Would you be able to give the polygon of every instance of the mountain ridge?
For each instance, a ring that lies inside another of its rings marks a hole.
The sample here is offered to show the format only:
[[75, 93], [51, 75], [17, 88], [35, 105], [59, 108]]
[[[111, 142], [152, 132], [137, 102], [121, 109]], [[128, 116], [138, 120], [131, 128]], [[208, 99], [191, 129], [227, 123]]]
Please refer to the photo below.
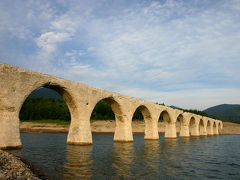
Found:
[[210, 115], [214, 116], [218, 119], [224, 121], [236, 123], [239, 123], [240, 125], [240, 104], [220, 104], [206, 109], [203, 111]]

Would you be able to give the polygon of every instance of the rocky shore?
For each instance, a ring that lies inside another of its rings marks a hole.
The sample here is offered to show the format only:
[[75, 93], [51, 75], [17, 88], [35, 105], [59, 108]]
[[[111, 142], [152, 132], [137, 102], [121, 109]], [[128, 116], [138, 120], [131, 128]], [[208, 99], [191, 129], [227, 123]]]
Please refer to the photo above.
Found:
[[2, 150], [0, 150], [0, 180], [11, 180], [15, 179], [20, 180], [41, 180], [30, 170], [30, 166], [22, 162], [19, 157], [17, 157], [9, 153]]

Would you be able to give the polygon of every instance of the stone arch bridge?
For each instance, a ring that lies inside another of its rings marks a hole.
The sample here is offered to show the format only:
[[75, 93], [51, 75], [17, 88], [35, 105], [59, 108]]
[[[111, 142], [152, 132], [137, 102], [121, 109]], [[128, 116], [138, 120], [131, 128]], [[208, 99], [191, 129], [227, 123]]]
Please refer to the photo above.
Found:
[[114, 136], [114, 141], [121, 142], [133, 142], [132, 127], [132, 117], [136, 109], [139, 108], [144, 116], [145, 128], [145, 140], [155, 140], [159, 139], [158, 126], [158, 121], [161, 114], [165, 123], [165, 138], [177, 138], [176, 127], [176, 123], [178, 119], [180, 122], [180, 137], [198, 136], [217, 135], [219, 131], [223, 126], [221, 121], [185, 112], [168, 107], [141, 100], [134, 98], [95, 88], [82, 84], [58, 78], [48, 75], [30, 71], [6, 64], [0, 63], [0, 149], [13, 148], [20, 148], [21, 146], [19, 123], [19, 113], [22, 105], [26, 98], [35, 90], [41, 87], [51, 88], [59, 93], [64, 99], [69, 109], [71, 116], [71, 122], [67, 139], [67, 144], [82, 145], [92, 144], [92, 136], [90, 124], [90, 116], [95, 106], [99, 101], [103, 100], [110, 104], [115, 116], [116, 126]]

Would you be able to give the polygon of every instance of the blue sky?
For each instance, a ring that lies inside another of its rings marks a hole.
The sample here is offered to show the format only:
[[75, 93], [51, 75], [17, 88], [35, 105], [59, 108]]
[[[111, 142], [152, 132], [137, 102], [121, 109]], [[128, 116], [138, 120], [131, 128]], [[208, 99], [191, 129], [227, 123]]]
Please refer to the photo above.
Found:
[[180, 1], [170, 0], [154, 1], [148, 0], [144, 1], [134, 0], [107, 0], [71, 1], [59, 0], [54, 1], [42, 0], [11, 1], [0, 0], [0, 62], [43, 73], [49, 74], [95, 87], [154, 102], [164, 103], [168, 105], [173, 105], [184, 108], [204, 109], [208, 107], [224, 103], [240, 104], [240, 0], [198, 0]]

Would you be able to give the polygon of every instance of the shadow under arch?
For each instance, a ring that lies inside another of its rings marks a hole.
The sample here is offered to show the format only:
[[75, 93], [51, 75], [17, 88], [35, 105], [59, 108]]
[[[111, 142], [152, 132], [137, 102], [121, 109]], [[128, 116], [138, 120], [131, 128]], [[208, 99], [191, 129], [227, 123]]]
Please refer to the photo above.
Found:
[[213, 133], [214, 135], [218, 135], [218, 133], [217, 124], [215, 120], [213, 123]]
[[176, 132], [180, 134], [182, 129], [182, 127], [184, 123], [183, 120], [184, 122], [184, 118], [182, 114], [181, 113], [177, 116], [176, 125]]
[[196, 119], [192, 116], [189, 121], [189, 131], [191, 136], [195, 136], [197, 132], [195, 132], [199, 130], [196, 128], [197, 124]]
[[220, 131], [222, 129], [221, 124], [221, 122], [218, 122], [218, 126], [216, 127], [218, 127], [218, 131]]
[[29, 91], [25, 93], [21, 99], [18, 110], [18, 114], [19, 113], [24, 102], [31, 93], [43, 87], [44, 88], [46, 88], [54, 90], [56, 92], [63, 98], [67, 105], [69, 109], [71, 116], [71, 118], [73, 118], [75, 110], [77, 109], [76, 106], [76, 105], [71, 94], [67, 89], [67, 88], [59, 84], [53, 83], [48, 83], [50, 82], [39, 85], [28, 90]]
[[212, 135], [212, 129], [210, 120], [208, 120], [206, 125], [207, 135]]
[[53, 90], [61, 96], [65, 102], [68, 108], [70, 115], [70, 121], [71, 123], [73, 119], [78, 119], [78, 114], [76, 104], [72, 95], [72, 94], [67, 87], [64, 87], [63, 85], [56, 83], [49, 82], [45, 83], [39, 84], [35, 86], [31, 86], [31, 88], [26, 89], [26, 92], [22, 93], [19, 99], [20, 99], [19, 104], [17, 104], [17, 108], [18, 118], [19, 118], [22, 107], [27, 98], [35, 91], [41, 88], [47, 88]]
[[202, 118], [201, 118], [199, 122], [199, 132], [200, 136], [205, 136], [206, 134], [205, 135], [204, 122]]
[[167, 123], [170, 123], [171, 121], [170, 116], [167, 110], [163, 110], [160, 114], [159, 117], [159, 121]]
[[152, 133], [149, 133], [155, 130], [154, 129], [153, 120], [150, 112], [148, 108], [144, 105], [140, 105], [136, 107], [135, 110], [131, 116], [132, 117], [132, 121], [137, 120], [143, 120], [145, 125], [144, 131], [145, 133], [144, 139], [147, 140], [152, 139], [150, 140], [155, 139], [157, 138], [153, 138]]

